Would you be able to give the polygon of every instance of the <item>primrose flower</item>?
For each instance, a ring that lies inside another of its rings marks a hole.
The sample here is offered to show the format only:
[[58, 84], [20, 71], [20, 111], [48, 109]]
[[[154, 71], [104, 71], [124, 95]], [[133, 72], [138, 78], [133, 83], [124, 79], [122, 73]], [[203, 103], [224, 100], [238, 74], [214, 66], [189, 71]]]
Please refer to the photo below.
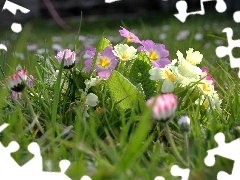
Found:
[[122, 30], [119, 30], [120, 35], [123, 37], [127, 38], [127, 43], [132, 42], [137, 43], [141, 43], [141, 42], [137, 36], [131, 32], [126, 29], [122, 27], [121, 26]]
[[114, 50], [112, 51], [114, 55], [120, 59], [120, 60], [125, 61], [131, 60], [137, 57], [136, 56], [137, 48], [136, 50], [133, 46], [129, 46], [126, 44], [119, 44], [115, 46], [114, 45]]
[[55, 57], [61, 65], [62, 59], [64, 62], [64, 69], [72, 69], [70, 68], [74, 67], [76, 59], [76, 54], [73, 50], [73, 53], [70, 49], [66, 49], [62, 51], [59, 51]]
[[104, 51], [98, 56], [96, 63], [96, 70], [97, 72], [106, 71], [110, 71], [114, 70], [116, 66], [118, 61], [117, 60], [115, 56], [112, 51], [113, 51], [113, 47], [111, 46], [107, 46], [109, 47], [106, 47]]
[[25, 86], [26, 85], [22, 82], [27, 80], [27, 75], [26, 70], [18, 70], [17, 73], [15, 73], [9, 77], [8, 76], [7, 83], [8, 87], [13, 91], [18, 92], [20, 92], [24, 90]]
[[211, 75], [208, 74], [208, 69], [204, 67], [200, 70], [202, 70], [202, 73], [201, 78], [205, 77], [205, 79], [211, 83], [215, 90], [216, 87], [216, 84], [214, 80]]
[[220, 99], [217, 93], [218, 92], [215, 92], [210, 95], [201, 95], [195, 102], [195, 104], [198, 104], [200, 101], [200, 105], [202, 105], [206, 110], [215, 109], [219, 112], [223, 111], [222, 110], [221, 107], [222, 99]]
[[[158, 79], [164, 80], [162, 85], [162, 89], [161, 89], [163, 93], [168, 93], [173, 92], [174, 88], [174, 82], [175, 82], [177, 78], [175, 74], [174, 75], [173, 71], [171, 71], [175, 69], [171, 69], [171, 67], [165, 66], [167, 67], [164, 68], [157, 68], [155, 67], [149, 70], [150, 78], [152, 80], [160, 80]], [[172, 67], [173, 68], [175, 67]]]
[[187, 57], [186, 55], [186, 60], [191, 64], [193, 65], [200, 64], [202, 60], [203, 56], [199, 51], [194, 51], [194, 50], [193, 48], [189, 48], [189, 49], [190, 50], [186, 51]]
[[161, 44], [156, 44], [151, 40], [144, 40], [146, 41], [141, 41], [142, 47], [141, 45], [138, 49], [139, 51], [144, 50], [150, 59], [154, 67], [158, 67], [162, 68], [171, 63], [171, 61], [167, 58], [169, 55], [169, 51], [165, 49], [165, 45]]
[[[94, 67], [96, 72], [98, 72], [98, 76], [101, 78], [108, 78], [113, 70], [114, 70], [116, 66], [118, 61], [117, 60], [112, 51], [113, 51], [113, 47], [111, 46], [107, 46], [102, 53], [99, 53], [96, 62], [95, 67]], [[93, 60], [95, 52], [95, 51], [96, 50], [92, 49], [88, 51], [87, 52], [90, 58], [85, 61], [86, 68], [86, 72], [90, 72], [91, 67]]]
[[146, 103], [148, 107], [152, 107], [152, 116], [154, 120], [161, 122], [166, 122], [171, 119], [174, 115], [175, 111], [176, 111], [178, 102], [177, 103], [177, 98], [174, 94], [170, 93], [172, 94], [163, 94], [156, 97], [151, 97]]
[[149, 70], [150, 78], [152, 80], [164, 80], [162, 86], [161, 91], [164, 93], [168, 93], [173, 92], [174, 88], [175, 81], [176, 82], [177, 82], [179, 78], [178, 76], [177, 67], [175, 65], [177, 61], [178, 60], [173, 60], [170, 64], [166, 65], [164, 68], [161, 68], [155, 67]]
[[92, 63], [96, 50], [95, 48], [91, 48], [87, 50], [86, 49], [85, 56], [86, 60], [85, 61], [86, 72], [90, 73], [88, 72], [90, 72]]
[[179, 62], [178, 69], [179, 74], [180, 74], [185, 77], [187, 77], [193, 80], [194, 81], [196, 81], [200, 79], [201, 78], [199, 78], [202, 72], [202, 70], [198, 67], [194, 65], [193, 65], [184, 58], [182, 53], [179, 51], [177, 51], [178, 61]]
[[197, 86], [200, 88], [201, 92], [205, 95], [210, 95], [214, 93], [215, 92], [214, 87], [211, 83], [210, 81], [206, 80], [201, 80]]

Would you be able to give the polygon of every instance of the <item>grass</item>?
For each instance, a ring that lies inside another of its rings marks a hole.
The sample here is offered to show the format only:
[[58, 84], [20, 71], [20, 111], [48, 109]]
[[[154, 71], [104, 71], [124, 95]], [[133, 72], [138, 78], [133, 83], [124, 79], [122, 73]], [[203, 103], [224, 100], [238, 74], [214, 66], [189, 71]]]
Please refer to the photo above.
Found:
[[[76, 44], [77, 57], [83, 55], [86, 46], [96, 45], [102, 36], [120, 42], [118, 30], [121, 25], [132, 31], [141, 39], [151, 39], [156, 42], [165, 44], [170, 53], [170, 59], [177, 58], [175, 51], [179, 50], [184, 53], [191, 47], [205, 55], [202, 65], [208, 67], [217, 85], [217, 90], [222, 100], [222, 113], [218, 113], [214, 110], [209, 113], [196, 106], [190, 100], [187, 104], [180, 103], [175, 117], [170, 124], [173, 136], [180, 154], [185, 158], [185, 152], [183, 144], [183, 137], [177, 126], [177, 119], [182, 115], [188, 115], [191, 120], [191, 132], [189, 136], [191, 171], [189, 179], [216, 179], [217, 173], [222, 170], [231, 173], [233, 161], [218, 156], [214, 167], [208, 167], [203, 163], [208, 150], [217, 146], [213, 136], [219, 132], [224, 132], [227, 143], [239, 137], [239, 122], [240, 116], [237, 108], [240, 104], [239, 91], [239, 80], [237, 76], [238, 69], [231, 69], [228, 57], [220, 59], [215, 54], [216, 43], [222, 43], [227, 46], [226, 36], [221, 31], [225, 26], [234, 27], [234, 39], [239, 39], [239, 32], [236, 25], [228, 14], [219, 14], [188, 17], [187, 22], [183, 24], [171, 15], [156, 13], [136, 19], [124, 20], [119, 19], [114, 21], [107, 17], [103, 17], [93, 22], [88, 22], [83, 18], [80, 34], [84, 40], [75, 43], [77, 32], [66, 32], [49, 20], [35, 20], [25, 24], [22, 32], [17, 35], [10, 32], [8, 28], [1, 30], [4, 38], [10, 41], [7, 52], [0, 51], [1, 65], [6, 77], [15, 72], [15, 67], [20, 64], [27, 69], [29, 74], [34, 74], [34, 87], [25, 89], [27, 99], [23, 97], [18, 100], [11, 100], [9, 92], [3, 85], [0, 91], [2, 97], [0, 101], [1, 110], [0, 117], [1, 124], [5, 122], [11, 125], [1, 133], [1, 141], [5, 147], [13, 140], [17, 141], [22, 148], [12, 155], [20, 165], [24, 164], [33, 156], [27, 152], [27, 145], [35, 140], [39, 145], [42, 153], [44, 170], [49, 171], [60, 171], [58, 162], [65, 158], [71, 161], [71, 165], [66, 174], [73, 179], [79, 179], [84, 175], [89, 175], [93, 179], [153, 179], [157, 176], [162, 176], [166, 179], [181, 179], [170, 175], [170, 170], [172, 165], [176, 164], [183, 168], [183, 166], [172, 154], [163, 131], [164, 126], [153, 124], [151, 120], [149, 111], [136, 108], [119, 110], [121, 106], [110, 98], [107, 83], [95, 88], [91, 88], [88, 92], [98, 94], [99, 102], [97, 108], [89, 108], [90, 117], [84, 119], [82, 115], [83, 111], [80, 88], [85, 89], [84, 81], [90, 75], [80, 73], [76, 69], [82, 69], [82, 63], [78, 64], [74, 70], [70, 72], [63, 69], [63, 65], [57, 64], [54, 58], [56, 53], [52, 48], [52, 44], [58, 44], [65, 48], [73, 49]], [[30, 44], [36, 44], [44, 52], [40, 55], [36, 55], [37, 51], [30, 51], [25, 48]], [[37, 126], [28, 129], [34, 118], [37, 118], [44, 130], [42, 134]], [[69, 24], [77, 30], [79, 26], [79, 18], [67, 20]], [[175, 39], [183, 29], [189, 35], [181, 40]], [[187, 91], [178, 91], [181, 100], [186, 96]], [[198, 32], [202, 37], [199, 41], [194, 38]], [[59, 69], [58, 77], [53, 76], [53, 71]], [[60, 42], [55, 42], [53, 36], [62, 38]], [[234, 53], [237, 57], [240, 53], [235, 48]], [[24, 56], [23, 61], [16, 52]], [[64, 87], [64, 82], [68, 83]], [[50, 63], [53, 68], [51, 71]]]

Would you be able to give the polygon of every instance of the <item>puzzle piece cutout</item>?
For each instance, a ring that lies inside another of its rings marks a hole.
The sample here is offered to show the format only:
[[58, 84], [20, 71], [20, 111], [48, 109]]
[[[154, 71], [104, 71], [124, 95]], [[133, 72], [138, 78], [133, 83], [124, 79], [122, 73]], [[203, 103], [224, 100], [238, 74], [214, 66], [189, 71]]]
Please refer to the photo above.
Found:
[[[234, 58], [232, 54], [232, 51], [234, 47], [240, 47], [240, 39], [238, 40], [233, 40], [232, 38], [233, 34], [233, 30], [231, 28], [227, 27], [228, 28], [223, 29], [223, 32], [225, 32], [227, 36], [228, 42], [228, 47], [220, 46], [216, 48], [216, 55], [221, 58], [227, 55], [228, 55], [230, 60], [230, 64], [231, 68], [240, 68], [240, 58]], [[239, 70], [238, 76], [240, 79], [240, 72]]]
[[240, 11], [236, 11], [235, 13], [234, 11], [233, 18], [236, 23], [240, 23]]
[[[7, 10], [11, 12], [12, 14], [16, 15], [17, 10], [18, 10], [23, 13], [25, 14], [30, 12], [30, 10], [26, 8], [14, 3], [10, 1], [6, 0], [5, 4], [4, 5], [2, 10]], [[12, 22], [11, 28], [13, 32], [18, 33], [22, 31], [22, 25], [18, 23], [14, 22], [13, 24]]]
[[190, 15], [196, 15], [194, 14], [204, 15], [205, 13], [205, 11], [203, 3], [205, 2], [212, 1], [216, 1], [216, 4], [215, 9], [220, 13], [222, 13], [226, 11], [227, 7], [225, 2], [223, 1], [225, 0], [200, 0], [201, 10], [192, 12], [189, 12], [188, 14], [187, 10], [188, 6], [185, 0], [181, 0], [176, 3], [176, 8], [178, 11], [178, 13], [173, 15], [182, 22], [185, 22], [187, 17]]
[[220, 171], [217, 176], [217, 179], [220, 180], [237, 180], [239, 179], [240, 159], [239, 153], [240, 151], [240, 138], [239, 138], [228, 143], [225, 143], [225, 138], [224, 134], [220, 132], [215, 135], [214, 138], [218, 145], [218, 147], [207, 151], [208, 155], [207, 156], [204, 160], [204, 163], [208, 166], [213, 166], [215, 163], [215, 155], [218, 155], [234, 161], [233, 169], [232, 170], [232, 174], [229, 174], [223, 171]]
[[[179, 176], [182, 177], [181, 180], [188, 180], [190, 172], [190, 169], [183, 169], [176, 165], [173, 165], [171, 168], [170, 173], [171, 171], [172, 176], [179, 177]], [[165, 178], [161, 176], [157, 176], [153, 179], [156, 180], [165, 180]]]
[[181, 177], [183, 178], [180, 180], [188, 180], [190, 172], [190, 169], [183, 169], [176, 165], [175, 165], [171, 167], [171, 174], [176, 177], [180, 176]]
[[[0, 175], [6, 179], [16, 179], [33, 180], [31, 179], [40, 180], [44, 180], [42, 179], [50, 180], [54, 179], [63, 180], [71, 180], [65, 173], [69, 167], [70, 165], [70, 161], [66, 160], [62, 160], [59, 162], [60, 172], [49, 172], [43, 171], [43, 165], [41, 153], [39, 145], [35, 142], [30, 143], [28, 146], [28, 151], [34, 155], [34, 157], [22, 166], [21, 166], [12, 158], [11, 153], [13, 153], [19, 150], [19, 144], [15, 141], [11, 141], [7, 147], [4, 147], [0, 141]], [[1, 125], [0, 128], [0, 132], [2, 132], [9, 124], [4, 123], [6, 124]], [[91, 180], [91, 178], [90, 177], [85, 175], [79, 180]]]

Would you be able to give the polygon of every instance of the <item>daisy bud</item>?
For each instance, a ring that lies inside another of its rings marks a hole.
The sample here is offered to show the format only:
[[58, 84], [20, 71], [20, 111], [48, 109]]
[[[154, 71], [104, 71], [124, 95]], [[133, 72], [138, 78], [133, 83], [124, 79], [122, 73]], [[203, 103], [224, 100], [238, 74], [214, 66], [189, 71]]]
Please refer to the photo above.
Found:
[[23, 91], [25, 87], [25, 84], [22, 82], [27, 80], [26, 70], [18, 70], [16, 74], [15, 72], [12, 76], [8, 77], [7, 82], [8, 86], [12, 91], [19, 92]]
[[178, 124], [181, 132], [184, 133], [189, 133], [190, 129], [190, 118], [187, 116], [181, 116], [179, 120], [178, 119]]
[[59, 51], [55, 57], [61, 65], [62, 59], [64, 62], [64, 69], [72, 69], [70, 68], [74, 67], [76, 59], [76, 54], [73, 50], [73, 53], [71, 50], [67, 49], [63, 50], [65, 51]]
[[166, 94], [160, 95], [156, 97], [151, 97], [147, 102], [147, 106], [152, 107], [152, 116], [154, 120], [161, 122], [166, 122], [172, 118], [173, 117], [177, 107], [177, 99], [175, 95], [171, 93], [172, 94]]

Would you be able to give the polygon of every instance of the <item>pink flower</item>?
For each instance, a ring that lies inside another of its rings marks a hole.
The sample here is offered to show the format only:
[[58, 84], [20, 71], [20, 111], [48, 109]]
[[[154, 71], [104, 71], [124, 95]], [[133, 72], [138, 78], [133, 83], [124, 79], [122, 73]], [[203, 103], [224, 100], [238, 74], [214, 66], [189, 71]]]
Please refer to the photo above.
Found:
[[167, 58], [169, 55], [169, 51], [165, 49], [165, 45], [161, 44], [156, 44], [151, 40], [143, 40], [145, 41], [141, 41], [142, 47], [141, 45], [138, 49], [140, 52], [141, 50], [145, 51], [148, 56], [149, 57], [151, 61], [153, 66], [156, 67], [162, 68], [171, 63], [171, 61]]
[[137, 43], [141, 43], [141, 42], [137, 36], [131, 32], [126, 29], [122, 27], [121, 26], [122, 30], [119, 30], [120, 35], [123, 37], [127, 38], [127, 43], [132, 42]]
[[84, 63], [86, 68], [86, 72], [90, 73], [88, 72], [90, 72], [92, 63], [96, 50], [95, 48], [91, 48], [87, 50], [86, 49], [85, 55], [87, 56], [85, 62]]
[[206, 75], [205, 79], [211, 82], [212, 86], [214, 86], [214, 90], [216, 88], [216, 84], [214, 80], [211, 75], [208, 74], [209, 70], [205, 67], [204, 66], [201, 70], [203, 71], [201, 72], [206, 72], [207, 76]]
[[[108, 78], [113, 70], [114, 70], [116, 66], [118, 61], [117, 60], [115, 56], [112, 51], [113, 49], [113, 47], [111, 46], [109, 46], [105, 48], [103, 52], [99, 53], [94, 68], [100, 78]], [[89, 49], [91, 50], [87, 50], [86, 53], [89, 57], [87, 58], [90, 58], [85, 61], [86, 71], [86, 72], [90, 72], [90, 71], [94, 56], [96, 50], [94, 49]]]
[[20, 92], [24, 90], [25, 86], [26, 85], [22, 82], [27, 80], [27, 77], [26, 70], [18, 70], [17, 73], [15, 73], [9, 77], [8, 76], [7, 83], [8, 87], [13, 91]]
[[171, 117], [172, 118], [176, 110], [178, 102], [177, 103], [177, 98], [174, 94], [170, 93], [172, 94], [163, 94], [156, 97], [152, 97], [146, 102], [147, 106], [152, 107], [152, 116], [154, 120], [164, 122], [168, 121]]
[[[14, 88], [11, 88], [10, 86], [11, 92], [11, 99], [16, 100], [18, 100], [20, 96], [20, 92], [22, 91], [21, 88], [23, 88], [24, 90], [25, 86], [23, 82], [22, 82], [20, 83], [18, 84], [20, 85], [15, 85]], [[28, 86], [32, 88], [34, 84], [33, 82], [34, 78], [33, 74], [32, 76], [31, 74], [30, 76], [25, 79], [24, 79], [26, 82]], [[11, 75], [15, 77], [15, 73], [14, 75]], [[24, 70], [19, 70], [22, 71]], [[24, 71], [26, 71], [25, 69]], [[22, 73], [24, 73], [23, 71]], [[25, 76], [23, 77], [25, 78]], [[9, 84], [9, 81], [8, 82]]]
[[204, 72], [208, 73], [209, 72], [208, 68], [204, 67], [201, 68], [202, 72]]
[[62, 51], [59, 51], [55, 57], [61, 65], [62, 60], [64, 60], [64, 69], [72, 69], [70, 68], [74, 67], [76, 59], [76, 54], [73, 50], [73, 53], [70, 49], [66, 49]]

